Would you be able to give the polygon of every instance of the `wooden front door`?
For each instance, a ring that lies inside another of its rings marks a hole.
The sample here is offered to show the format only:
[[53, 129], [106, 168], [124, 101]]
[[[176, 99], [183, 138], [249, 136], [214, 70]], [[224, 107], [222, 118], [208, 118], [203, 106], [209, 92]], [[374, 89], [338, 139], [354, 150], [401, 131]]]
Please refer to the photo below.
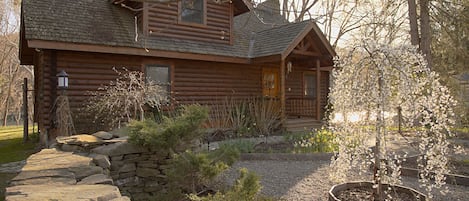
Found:
[[263, 96], [268, 97], [278, 97], [279, 95], [279, 76], [278, 69], [270, 68], [264, 68], [262, 72], [262, 82]]

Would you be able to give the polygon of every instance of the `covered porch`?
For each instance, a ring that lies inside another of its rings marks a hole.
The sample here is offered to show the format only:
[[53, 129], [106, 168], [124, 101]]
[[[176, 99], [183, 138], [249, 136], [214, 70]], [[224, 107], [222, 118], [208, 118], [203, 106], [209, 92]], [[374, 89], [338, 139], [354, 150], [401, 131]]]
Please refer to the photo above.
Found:
[[264, 67], [262, 71], [262, 80], [263, 96], [278, 97], [281, 109], [283, 123], [283, 127], [290, 131], [297, 131], [314, 128], [321, 127], [326, 111], [330, 82], [330, 77], [333, 66], [333, 58], [336, 54], [317, 26], [313, 22], [305, 28], [302, 34], [296, 37], [284, 51], [278, 55], [272, 55], [255, 59], [254, 62], [262, 63]]

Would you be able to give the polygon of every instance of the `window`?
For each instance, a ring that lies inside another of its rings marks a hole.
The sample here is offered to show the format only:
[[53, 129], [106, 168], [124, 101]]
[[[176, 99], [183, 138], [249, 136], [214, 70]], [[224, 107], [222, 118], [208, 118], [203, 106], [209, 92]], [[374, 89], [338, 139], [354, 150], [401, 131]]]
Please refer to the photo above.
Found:
[[317, 75], [308, 73], [309, 74], [304, 74], [304, 96], [311, 98], [317, 97], [316, 96], [316, 76]]
[[263, 96], [273, 97], [277, 97], [278, 95], [279, 88], [278, 83], [279, 85], [278, 78], [278, 71], [275, 69], [263, 69], [262, 76], [262, 82], [263, 92]]
[[205, 0], [183, 0], [181, 1], [180, 12], [180, 19], [182, 22], [191, 23], [201, 24], [205, 24]]
[[167, 92], [170, 92], [171, 88], [170, 66], [158, 65], [149, 65], [147, 66], [146, 67], [146, 74], [147, 80], [148, 80], [152, 81], [161, 86], [166, 86]]

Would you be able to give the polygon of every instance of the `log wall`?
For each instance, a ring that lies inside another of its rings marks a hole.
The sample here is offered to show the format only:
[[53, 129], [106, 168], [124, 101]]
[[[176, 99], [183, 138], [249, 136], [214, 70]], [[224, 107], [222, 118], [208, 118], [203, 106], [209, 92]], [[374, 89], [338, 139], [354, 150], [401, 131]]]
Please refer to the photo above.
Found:
[[[50, 114], [55, 98], [57, 95], [55, 75], [63, 69], [69, 74], [69, 88], [66, 92], [69, 98], [71, 109], [77, 111], [85, 106], [84, 103], [89, 97], [89, 92], [95, 91], [101, 86], [106, 85], [117, 78], [117, 74], [112, 68], [121, 69], [124, 67], [130, 70], [134, 70], [141, 71], [145, 69], [145, 65], [157, 64], [170, 65], [172, 74], [171, 95], [173, 98], [173, 105], [197, 103], [202, 104], [218, 104], [227, 97], [232, 97], [239, 99], [262, 95], [261, 82], [261, 67], [257, 66], [222, 63], [159, 59], [132, 56], [65, 51], [57, 51], [55, 54], [56, 70], [53, 70], [53, 56], [52, 51], [42, 51], [38, 56], [39, 60], [36, 65], [36, 84], [37, 101], [36, 110], [38, 123], [41, 130], [50, 127]], [[76, 119], [75, 122], [80, 122], [80, 119]]]
[[206, 24], [192, 24], [179, 22], [179, 7], [178, 2], [166, 3], [144, 3], [144, 9], [143, 14], [144, 20], [143, 24], [144, 28], [144, 32], [154, 36], [158, 36], [208, 42], [212, 42], [226, 44], [230, 44], [232, 41], [232, 21], [233, 11], [232, 4], [228, 3], [216, 3], [210, 0], [206, 0]]
[[[57, 96], [56, 81], [56, 73], [65, 70], [69, 75], [69, 88], [66, 92], [69, 98], [71, 109], [77, 111], [84, 106], [90, 91], [95, 91], [101, 86], [106, 85], [117, 78], [117, 74], [112, 68], [121, 69], [125, 67], [129, 70], [143, 71], [146, 65], [154, 64], [167, 65], [171, 67], [171, 93], [173, 106], [184, 104], [198, 103], [204, 105], [219, 105], [228, 98], [243, 99], [262, 96], [262, 68], [272, 66], [222, 63], [185, 60], [174, 60], [155, 58], [109, 54], [90, 53], [67, 51], [56, 51], [44, 50], [36, 54], [35, 83], [36, 103], [35, 108], [40, 129], [44, 130], [50, 126], [51, 109]], [[289, 73], [286, 82], [286, 98], [303, 98], [303, 72], [310, 70], [305, 67], [294, 67], [293, 72]], [[325, 108], [327, 101], [327, 90], [329, 86], [328, 72], [321, 72], [321, 108]], [[86, 119], [74, 119], [79, 128], [79, 122]], [[90, 130], [93, 126], [87, 125]], [[75, 111], [74, 115], [79, 114]]]
[[[95, 91], [101, 86], [106, 85], [117, 77], [117, 73], [112, 68], [121, 69], [125, 67], [130, 70], [141, 70], [140, 62], [141, 58], [132, 56], [115, 55], [107, 54], [97, 54], [63, 51], [53, 51], [45, 50], [35, 55], [39, 58], [35, 68], [37, 82], [36, 91], [36, 104], [37, 121], [42, 132], [43, 130], [50, 127], [51, 118], [51, 114], [55, 99], [58, 93], [56, 88], [57, 84], [56, 73], [65, 70], [69, 76], [69, 89], [65, 90], [69, 100], [71, 108], [76, 116], [79, 109], [84, 107], [90, 91]], [[76, 122], [82, 121], [77, 118]]]
[[262, 96], [261, 81], [261, 68], [257, 66], [241, 65], [219, 63], [197, 62], [177, 62], [174, 71], [174, 82], [173, 87], [176, 99], [180, 104], [187, 104], [195, 102], [202, 104], [207, 104], [212, 103], [214, 99], [220, 98], [222, 99], [228, 96], [232, 96], [236, 98], [242, 99], [254, 96]]

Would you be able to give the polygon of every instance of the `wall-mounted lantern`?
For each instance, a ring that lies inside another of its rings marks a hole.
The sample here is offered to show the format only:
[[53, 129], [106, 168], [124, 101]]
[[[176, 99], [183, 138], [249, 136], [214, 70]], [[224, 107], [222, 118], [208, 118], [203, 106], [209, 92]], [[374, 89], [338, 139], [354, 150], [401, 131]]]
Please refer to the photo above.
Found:
[[65, 90], [63, 89], [68, 89], [69, 85], [68, 84], [68, 74], [63, 70], [61, 71], [56, 75], [58, 80], [58, 89], [60, 89]]

